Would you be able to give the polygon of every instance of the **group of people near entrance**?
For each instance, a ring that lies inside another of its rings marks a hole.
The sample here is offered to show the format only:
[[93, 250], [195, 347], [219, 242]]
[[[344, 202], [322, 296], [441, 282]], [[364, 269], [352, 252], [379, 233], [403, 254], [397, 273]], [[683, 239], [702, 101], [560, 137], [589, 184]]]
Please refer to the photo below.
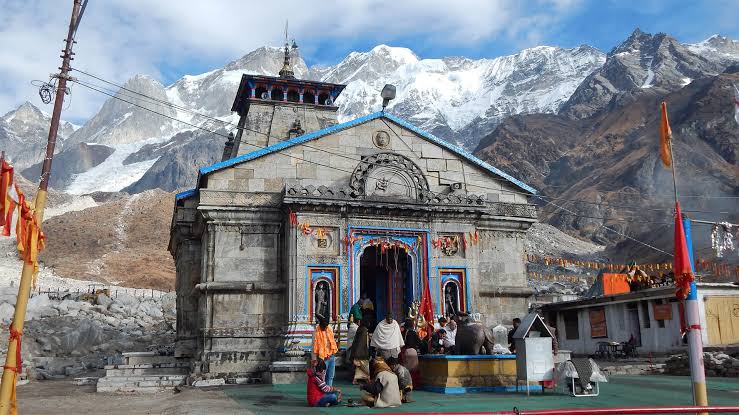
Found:
[[[413, 362], [412, 369], [417, 368], [418, 361], [401, 363], [399, 357], [408, 355], [404, 336], [397, 322], [389, 314], [377, 324], [371, 337], [366, 322], [356, 320], [349, 324], [356, 326], [353, 340], [347, 351], [347, 358], [354, 365], [353, 383], [359, 386], [362, 393], [362, 404], [379, 408], [400, 406], [402, 402], [412, 402], [410, 394], [413, 389], [413, 378], [407, 365]], [[332, 386], [335, 372], [335, 355], [338, 349], [333, 332], [326, 319], [321, 317], [313, 336], [313, 349], [311, 357], [311, 364], [308, 370], [307, 398], [310, 406], [331, 406], [339, 404], [342, 399], [342, 392]]]
[[[354, 369], [352, 383], [359, 386], [362, 393], [362, 405], [379, 408], [399, 406], [403, 403], [413, 402], [411, 391], [421, 382], [418, 370], [418, 355], [429, 353], [453, 354], [455, 349], [456, 322], [441, 318], [436, 322], [433, 332], [420, 334], [416, 331], [414, 320], [407, 319], [401, 327], [389, 312], [379, 323], [374, 320], [374, 308], [372, 302], [364, 296], [351, 308], [348, 326], [348, 344], [346, 359]], [[308, 402], [310, 406], [331, 406], [339, 404], [342, 400], [342, 392], [332, 386], [334, 381], [336, 354], [338, 350], [333, 331], [325, 318], [319, 316], [319, 322], [313, 335], [311, 362], [308, 372], [308, 384], [307, 388]]]
[[[364, 297], [351, 307], [348, 328], [346, 362], [350, 362], [353, 369], [352, 383], [360, 387], [362, 405], [379, 408], [399, 406], [403, 403], [413, 402], [411, 392], [421, 383], [418, 368], [418, 355], [423, 354], [456, 354], [457, 316], [449, 320], [441, 316], [434, 325], [434, 329], [420, 335], [413, 320], [407, 319], [401, 327], [389, 313], [377, 323], [374, 318], [366, 318], [371, 302]], [[338, 348], [333, 331], [325, 317], [319, 316], [312, 342], [311, 362], [308, 372], [307, 398], [310, 406], [337, 406], [342, 400], [342, 391], [333, 387], [337, 352]], [[516, 350], [512, 335], [522, 320], [515, 318], [508, 338], [511, 351]]]

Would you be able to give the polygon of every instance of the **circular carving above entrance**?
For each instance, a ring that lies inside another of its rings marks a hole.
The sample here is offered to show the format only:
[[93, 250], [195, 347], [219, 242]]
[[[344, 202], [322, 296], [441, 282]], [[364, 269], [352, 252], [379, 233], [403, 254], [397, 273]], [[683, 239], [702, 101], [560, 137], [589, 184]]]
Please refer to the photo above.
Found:
[[359, 197], [385, 199], [409, 199], [427, 202], [431, 195], [428, 183], [421, 169], [410, 159], [399, 154], [384, 152], [364, 157], [355, 169], [350, 180], [350, 185], [353, 197]]
[[374, 132], [373, 138], [373, 142], [375, 146], [379, 148], [384, 149], [388, 148], [390, 143], [390, 135], [385, 131], [380, 131]]

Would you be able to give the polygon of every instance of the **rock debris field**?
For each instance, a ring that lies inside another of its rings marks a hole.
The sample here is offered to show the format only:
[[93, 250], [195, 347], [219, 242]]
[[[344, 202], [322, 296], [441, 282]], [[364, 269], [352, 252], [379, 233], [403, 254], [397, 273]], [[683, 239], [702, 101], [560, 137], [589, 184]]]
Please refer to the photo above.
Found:
[[[22, 340], [23, 371], [32, 379], [47, 379], [78, 375], [86, 370], [102, 368], [106, 364], [115, 362], [122, 351], [167, 351], [174, 339], [175, 315], [175, 294], [158, 291], [108, 286], [88, 281], [75, 280], [57, 277], [50, 269], [41, 266], [37, 286], [29, 300]], [[13, 315], [22, 264], [11, 249], [12, 239], [2, 238], [0, 249], [8, 254], [0, 256], [0, 321], [5, 328], [9, 325]], [[1, 358], [4, 363], [9, 331], [0, 330]]]

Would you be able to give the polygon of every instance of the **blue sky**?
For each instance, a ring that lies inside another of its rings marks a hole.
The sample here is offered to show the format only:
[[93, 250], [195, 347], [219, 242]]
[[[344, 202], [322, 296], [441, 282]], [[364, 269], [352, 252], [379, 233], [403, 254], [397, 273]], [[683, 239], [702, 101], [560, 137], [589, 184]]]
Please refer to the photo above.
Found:
[[[75, 65], [114, 81], [122, 82], [138, 73], [150, 74], [166, 85], [186, 74], [196, 74], [217, 68], [262, 45], [278, 45], [282, 42], [284, 19], [289, 18], [291, 37], [295, 37], [308, 64], [335, 64], [352, 51], [365, 51], [380, 43], [407, 47], [423, 58], [459, 55], [473, 58], [494, 57], [517, 52], [524, 48], [543, 44], [567, 47], [588, 44], [606, 52], [622, 41], [637, 27], [649, 33], [666, 32], [683, 42], [697, 42], [717, 33], [739, 39], [739, 0], [696, 1], [614, 0], [589, 1], [585, 0], [323, 0], [319, 1], [287, 0], [258, 1], [198, 0], [109, 0], [90, 2], [79, 32]], [[0, 0], [4, 11], [0, 16], [0, 74], [8, 81], [0, 85], [0, 115], [27, 100], [42, 107], [30, 80], [45, 79], [58, 65], [58, 54], [66, 29], [71, 1], [51, 0]], [[80, 123], [96, 112], [105, 97], [80, 92], [75, 94], [64, 117]]]
[[614, 1], [593, 1], [573, 2], [560, 20], [547, 28], [537, 27], [532, 39], [528, 40], [525, 32], [520, 37], [509, 38], [504, 35], [492, 37], [475, 43], [460, 42], [456, 43], [437, 42], [432, 36], [396, 35], [368, 38], [357, 38], [338, 43], [333, 39], [306, 39], [301, 42], [309, 44], [312, 54], [305, 57], [308, 64], [336, 63], [353, 50], [367, 50], [379, 43], [408, 47], [422, 57], [431, 58], [458, 55], [474, 58], [491, 57], [515, 53], [526, 47], [542, 44], [566, 47], [574, 47], [584, 44], [590, 45], [607, 52], [628, 37], [637, 26], [647, 33], [666, 32], [684, 43], [698, 42], [716, 33], [739, 40], [739, 1], [715, 1], [711, 2], [678, 0], [672, 1], [630, 0]]

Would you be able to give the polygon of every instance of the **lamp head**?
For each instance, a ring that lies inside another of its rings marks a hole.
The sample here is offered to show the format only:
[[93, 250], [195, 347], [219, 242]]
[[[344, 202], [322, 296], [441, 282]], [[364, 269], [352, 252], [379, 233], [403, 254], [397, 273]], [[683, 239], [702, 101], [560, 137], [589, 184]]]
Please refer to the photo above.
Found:
[[386, 84], [383, 88], [381, 92], [381, 96], [383, 100], [382, 108], [385, 109], [389, 103], [389, 101], [395, 98], [396, 96], [396, 88], [395, 86], [390, 84]]

